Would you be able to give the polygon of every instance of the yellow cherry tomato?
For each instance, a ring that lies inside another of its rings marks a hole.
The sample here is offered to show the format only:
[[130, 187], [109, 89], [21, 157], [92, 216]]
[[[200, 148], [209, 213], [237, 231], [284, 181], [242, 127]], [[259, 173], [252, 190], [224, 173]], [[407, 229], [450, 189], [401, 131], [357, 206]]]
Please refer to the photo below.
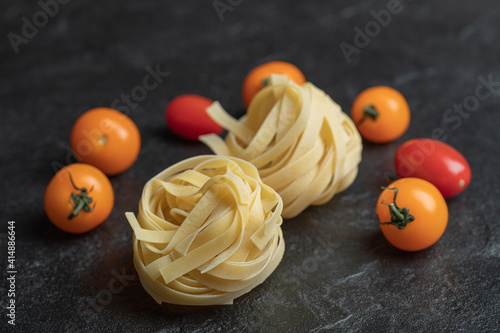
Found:
[[418, 178], [409, 177], [397, 180], [383, 190], [378, 199], [376, 210], [380, 227], [385, 237], [391, 244], [400, 249], [406, 251], [419, 251], [428, 248], [437, 242], [443, 234], [446, 228], [448, 220], [448, 208], [444, 198], [438, 189], [428, 181]]
[[410, 123], [410, 110], [407, 102], [403, 95], [395, 89], [384, 86], [376, 86], [367, 89], [360, 93], [353, 103], [351, 111], [351, 117], [362, 137], [369, 141], [376, 143], [385, 143], [393, 141], [402, 136], [408, 128]]
[[116, 110], [103, 107], [99, 107], [87, 111], [79, 117], [72, 128], [70, 140], [72, 149], [77, 159], [83, 163], [92, 164], [108, 175], [114, 175], [122, 173], [132, 166], [139, 154], [141, 143], [140, 133], [134, 122], [126, 115]]
[[305, 84], [306, 80], [303, 74], [298, 67], [290, 63], [282, 61], [272, 61], [256, 67], [251, 71], [249, 73], [244, 80], [242, 88], [242, 97], [245, 107], [248, 107], [254, 96], [263, 88], [265, 80], [272, 74], [286, 75], [288, 79], [299, 85]]
[[95, 167], [87, 164], [75, 163], [63, 168], [56, 173], [47, 186], [44, 198], [44, 206], [46, 214], [52, 223], [59, 228], [64, 231], [77, 234], [89, 231], [97, 227], [107, 219], [112, 210], [114, 202], [114, 194], [112, 186], [106, 175], [101, 171]]

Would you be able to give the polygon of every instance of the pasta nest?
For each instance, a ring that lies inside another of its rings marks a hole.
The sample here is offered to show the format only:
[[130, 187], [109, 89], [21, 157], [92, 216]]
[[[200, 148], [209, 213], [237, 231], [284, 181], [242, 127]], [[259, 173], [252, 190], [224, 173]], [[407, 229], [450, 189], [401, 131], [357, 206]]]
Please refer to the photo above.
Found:
[[148, 181], [144, 188], [137, 216], [129, 212], [126, 216], [133, 230], [134, 264], [144, 288], [158, 303], [164, 302], [185, 305], [231, 304], [234, 299], [246, 293], [264, 281], [275, 269], [281, 260], [284, 252], [284, 242], [281, 227], [283, 202], [273, 189], [262, 182], [256, 168], [246, 161], [235, 158], [224, 158], [211, 155], [191, 158], [173, 165]]
[[271, 75], [268, 84], [252, 100], [245, 115], [239, 120], [232, 118], [221, 106], [218, 102], [214, 102], [207, 110], [210, 116], [229, 132], [224, 140], [215, 134], [201, 136], [200, 140], [209, 146], [215, 154], [242, 158], [256, 166], [263, 181], [279, 193], [284, 203], [283, 218], [292, 218], [299, 214], [310, 205], [320, 205], [326, 203], [336, 194], [347, 188], [356, 178], [359, 164], [361, 160], [362, 144], [361, 138], [353, 122], [329, 96], [309, 82], [301, 86], [287, 80], [285, 76]]

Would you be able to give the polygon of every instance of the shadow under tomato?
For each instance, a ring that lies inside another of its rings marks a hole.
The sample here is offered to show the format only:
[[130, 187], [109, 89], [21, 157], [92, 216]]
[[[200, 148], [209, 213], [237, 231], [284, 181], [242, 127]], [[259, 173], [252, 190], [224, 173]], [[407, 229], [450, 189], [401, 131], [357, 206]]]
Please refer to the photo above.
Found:
[[413, 252], [400, 250], [389, 243], [385, 238], [383, 234], [380, 230], [376, 230], [369, 234], [365, 238], [365, 242], [367, 245], [367, 251], [378, 256], [382, 258], [389, 258], [394, 259], [400, 261], [404, 261], [411, 260], [417, 257], [419, 257], [429, 249]]

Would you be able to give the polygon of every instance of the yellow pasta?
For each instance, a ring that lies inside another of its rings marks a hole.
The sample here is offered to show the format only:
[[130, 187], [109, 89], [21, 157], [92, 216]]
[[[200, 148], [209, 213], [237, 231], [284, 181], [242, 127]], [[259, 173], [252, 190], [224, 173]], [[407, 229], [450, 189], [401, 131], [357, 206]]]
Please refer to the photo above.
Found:
[[273, 189], [262, 182], [255, 167], [242, 159], [211, 156], [198, 156], [175, 164], [151, 179], [144, 187], [137, 216], [129, 212], [126, 216], [133, 230], [134, 264], [144, 288], [158, 303], [164, 302], [183, 305], [202, 305], [231, 304], [234, 299], [246, 293], [264, 281], [275, 269], [281, 260], [284, 252], [284, 242], [281, 228], [283, 203], [280, 197]]
[[291, 218], [299, 214], [310, 205], [318, 205], [326, 203], [336, 194], [347, 188], [355, 180], [361, 159], [362, 145], [361, 138], [353, 122], [329, 96], [309, 82], [301, 86], [287, 80], [285, 76], [272, 75], [267, 86], [256, 95], [250, 104], [245, 116], [237, 120], [228, 115], [218, 102], [214, 102], [207, 110], [210, 116], [229, 132], [224, 141], [215, 134], [201, 136], [200, 140], [209, 146], [215, 154], [242, 158], [256, 166], [263, 181], [277, 191], [282, 198], [284, 205], [282, 217]]

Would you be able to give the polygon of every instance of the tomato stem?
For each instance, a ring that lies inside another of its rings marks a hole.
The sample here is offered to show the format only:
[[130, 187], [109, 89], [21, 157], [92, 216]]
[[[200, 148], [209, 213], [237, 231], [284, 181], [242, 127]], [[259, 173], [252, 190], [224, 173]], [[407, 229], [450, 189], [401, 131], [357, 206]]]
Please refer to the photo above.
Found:
[[394, 190], [394, 196], [393, 203], [389, 204], [385, 203], [383, 199], [381, 203], [388, 206], [390, 211], [391, 217], [391, 222], [380, 222], [380, 224], [390, 224], [394, 225], [400, 229], [404, 229], [408, 223], [414, 221], [415, 217], [409, 213], [409, 209], [405, 207], [406, 208], [401, 208], [397, 206], [396, 201], [397, 196], [398, 192], [398, 187], [391, 188], [387, 187], [382, 187], [382, 189], [387, 190]]
[[366, 105], [364, 109], [363, 117], [362, 118], [358, 123], [358, 125], [359, 125], [364, 122], [367, 118], [371, 118], [372, 120], [376, 120], [376, 119], [379, 115], [379, 114], [374, 105]]
[[77, 216], [82, 209], [88, 212], [92, 212], [94, 209], [96, 204], [95, 202], [93, 207], [90, 207], [90, 204], [93, 200], [93, 198], [87, 195], [93, 190], [93, 185], [89, 191], [84, 187], [80, 188], [76, 186], [74, 182], [71, 174], [69, 169], [65, 168], [69, 175], [72, 185], [75, 189], [80, 191], [79, 195], [73, 192], [72, 191], [69, 201], [72, 205], [74, 209], [68, 217], [69, 220]]
[[262, 87], [266, 87], [269, 83], [270, 79], [270, 77], [267, 77], [263, 79], [261, 83], [262, 85]]
[[104, 145], [105, 145], [107, 141], [107, 137], [105, 135], [101, 135], [103, 136], [100, 136], [98, 140], [99, 144]]

